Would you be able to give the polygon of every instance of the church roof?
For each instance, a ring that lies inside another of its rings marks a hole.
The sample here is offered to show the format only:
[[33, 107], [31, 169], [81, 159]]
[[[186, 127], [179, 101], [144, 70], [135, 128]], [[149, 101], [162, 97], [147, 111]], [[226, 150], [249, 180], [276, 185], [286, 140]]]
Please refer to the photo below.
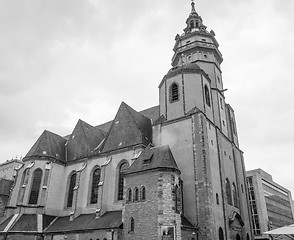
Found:
[[127, 172], [126, 174], [131, 174], [135, 173], [140, 172], [157, 169], [166, 169], [180, 171], [178, 167], [171, 151], [168, 145], [155, 147], [151, 147], [151, 145], [148, 145], [130, 167]]
[[104, 144], [102, 152], [106, 152], [123, 148], [140, 144], [148, 145], [152, 140], [152, 128], [150, 119], [144, 116], [136, 111], [126, 104], [127, 103], [122, 102], [116, 115], [112, 123]]
[[79, 231], [87, 230], [106, 229], [118, 228], [121, 226], [122, 222], [122, 212], [120, 211], [110, 211], [103, 214], [103, 215], [98, 218], [96, 218], [96, 214], [83, 214], [74, 219], [75, 220], [70, 221], [69, 216], [62, 217], [58, 217], [45, 231], [46, 233], [59, 232], [67, 232], [80, 230]]
[[64, 137], [58, 135], [49, 131], [45, 130], [38, 139], [26, 155], [24, 161], [34, 158], [46, 157], [55, 159], [64, 163], [74, 161], [79, 159], [106, 152], [140, 144], [147, 146], [152, 140], [152, 126], [151, 122], [156, 120], [159, 116], [159, 105], [145, 110], [140, 113], [136, 111], [126, 104], [127, 103], [122, 102], [114, 119], [114, 120], [95, 127], [81, 120], [78, 121], [72, 133]]
[[65, 151], [64, 147], [66, 140], [62, 137], [56, 134], [49, 131], [45, 130], [38, 139], [26, 155], [24, 159], [25, 160], [32, 157], [50, 157], [61, 161], [65, 161]]
[[66, 145], [67, 157], [67, 161], [72, 161], [82, 157], [85, 157], [91, 155], [93, 151], [99, 144], [103, 140], [107, 133], [103, 131], [98, 128], [96, 128], [85, 122], [81, 120], [79, 120], [76, 125]]

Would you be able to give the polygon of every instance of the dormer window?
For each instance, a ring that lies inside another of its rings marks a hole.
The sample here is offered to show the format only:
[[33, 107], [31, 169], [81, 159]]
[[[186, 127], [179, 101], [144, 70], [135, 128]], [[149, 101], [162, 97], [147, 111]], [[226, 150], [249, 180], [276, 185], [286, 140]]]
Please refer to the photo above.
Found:
[[170, 87], [170, 102], [172, 103], [179, 100], [179, 87], [177, 83], [173, 83]]

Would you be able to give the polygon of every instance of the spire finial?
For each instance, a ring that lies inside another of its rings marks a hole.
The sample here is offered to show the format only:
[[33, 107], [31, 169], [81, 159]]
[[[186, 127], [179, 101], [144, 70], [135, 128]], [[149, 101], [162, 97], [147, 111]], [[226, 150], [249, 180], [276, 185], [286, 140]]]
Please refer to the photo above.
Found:
[[191, 4], [192, 10], [191, 8], [191, 13], [195, 13], [194, 12], [196, 13], [194, 0], [191, 0]]

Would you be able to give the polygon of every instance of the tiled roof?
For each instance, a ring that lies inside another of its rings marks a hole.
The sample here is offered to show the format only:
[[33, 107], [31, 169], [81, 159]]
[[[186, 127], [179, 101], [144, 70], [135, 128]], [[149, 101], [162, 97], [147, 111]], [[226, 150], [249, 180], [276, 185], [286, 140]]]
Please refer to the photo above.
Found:
[[[151, 123], [155, 122], [155, 120], [159, 118], [159, 107], [158, 105], [141, 111], [139, 111], [139, 113], [150, 119], [153, 122]], [[108, 132], [110, 128], [113, 121], [109, 121], [105, 123], [97, 126], [95, 127], [98, 128], [107, 132]]]
[[13, 182], [12, 180], [2, 179], [0, 179], [0, 195], [4, 195], [9, 196], [10, 194], [10, 190], [12, 186]]
[[79, 158], [88, 156], [92, 154], [94, 149], [96, 148], [106, 135], [106, 132], [94, 127], [87, 123], [81, 120], [79, 120], [76, 125], [66, 145], [67, 157], [67, 161], [71, 161], [75, 160]]
[[45, 231], [45, 233], [59, 232], [63, 232], [81, 230], [107, 229], [119, 228], [121, 226], [122, 222], [122, 212], [120, 211], [109, 211], [111, 212], [107, 212], [100, 217], [96, 219], [96, 214], [83, 214], [71, 221], [69, 221], [69, 216], [63, 217], [58, 217], [56, 221], [54, 221], [52, 225], [48, 227]]
[[181, 223], [182, 227], [194, 229], [196, 229], [196, 227], [183, 215], [181, 215]]
[[12, 219], [13, 215], [9, 216], [9, 217], [5, 219], [1, 219], [2, 223], [1, 221], [0, 228], [0, 232], [2, 232], [10, 221]]
[[49, 131], [45, 130], [38, 139], [33, 146], [26, 155], [24, 159], [25, 160], [31, 157], [36, 157], [45, 156], [54, 158], [58, 160], [64, 161], [65, 160], [65, 156], [64, 145], [66, 141], [64, 138], [56, 134]]
[[129, 168], [126, 174], [130, 174], [134, 173], [139, 172], [156, 169], [166, 169], [175, 170], [180, 172], [180, 171], [173, 156], [171, 151], [168, 145], [155, 147], [151, 147], [149, 144], [145, 149]]
[[152, 128], [150, 119], [137, 112], [126, 104], [127, 103], [122, 102], [118, 111], [113, 121], [103, 146], [103, 152], [106, 152], [126, 147], [135, 145], [140, 144], [148, 145], [152, 140]]
[[9, 232], [15, 232], [26, 231], [24, 232], [31, 231], [36, 231], [38, 230], [37, 225], [37, 215], [35, 214], [23, 214], [17, 221], [9, 230]]

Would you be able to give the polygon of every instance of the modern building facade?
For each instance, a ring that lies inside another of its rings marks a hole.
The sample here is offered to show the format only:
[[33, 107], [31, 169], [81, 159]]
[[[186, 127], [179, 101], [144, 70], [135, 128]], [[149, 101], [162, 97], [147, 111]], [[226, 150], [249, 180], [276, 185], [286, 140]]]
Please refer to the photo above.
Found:
[[261, 169], [254, 169], [256, 170], [247, 171], [247, 183], [249, 195], [250, 206], [252, 218], [252, 223], [255, 239], [269, 239], [267, 235], [263, 235], [262, 233], [273, 229], [294, 223], [293, 211], [292, 206], [292, 199], [291, 192], [285, 188], [273, 181], [273, 179], [271, 175]]
[[221, 68], [222, 58], [214, 31], [209, 31], [196, 11], [194, 2], [191, 3], [191, 12], [186, 21], [186, 26], [183, 33], [176, 36], [176, 42], [173, 49], [172, 67], [159, 84], [159, 106], [152, 107], [141, 112], [136, 111], [123, 102], [120, 106], [113, 121], [94, 127], [80, 120], [70, 135], [63, 137], [45, 130], [23, 159], [24, 165], [18, 170], [5, 217], [0, 225], [0, 239], [59, 239], [142, 240], [175, 239], [179, 240], [236, 239], [252, 239], [243, 155], [239, 145], [234, 110], [225, 100]]

